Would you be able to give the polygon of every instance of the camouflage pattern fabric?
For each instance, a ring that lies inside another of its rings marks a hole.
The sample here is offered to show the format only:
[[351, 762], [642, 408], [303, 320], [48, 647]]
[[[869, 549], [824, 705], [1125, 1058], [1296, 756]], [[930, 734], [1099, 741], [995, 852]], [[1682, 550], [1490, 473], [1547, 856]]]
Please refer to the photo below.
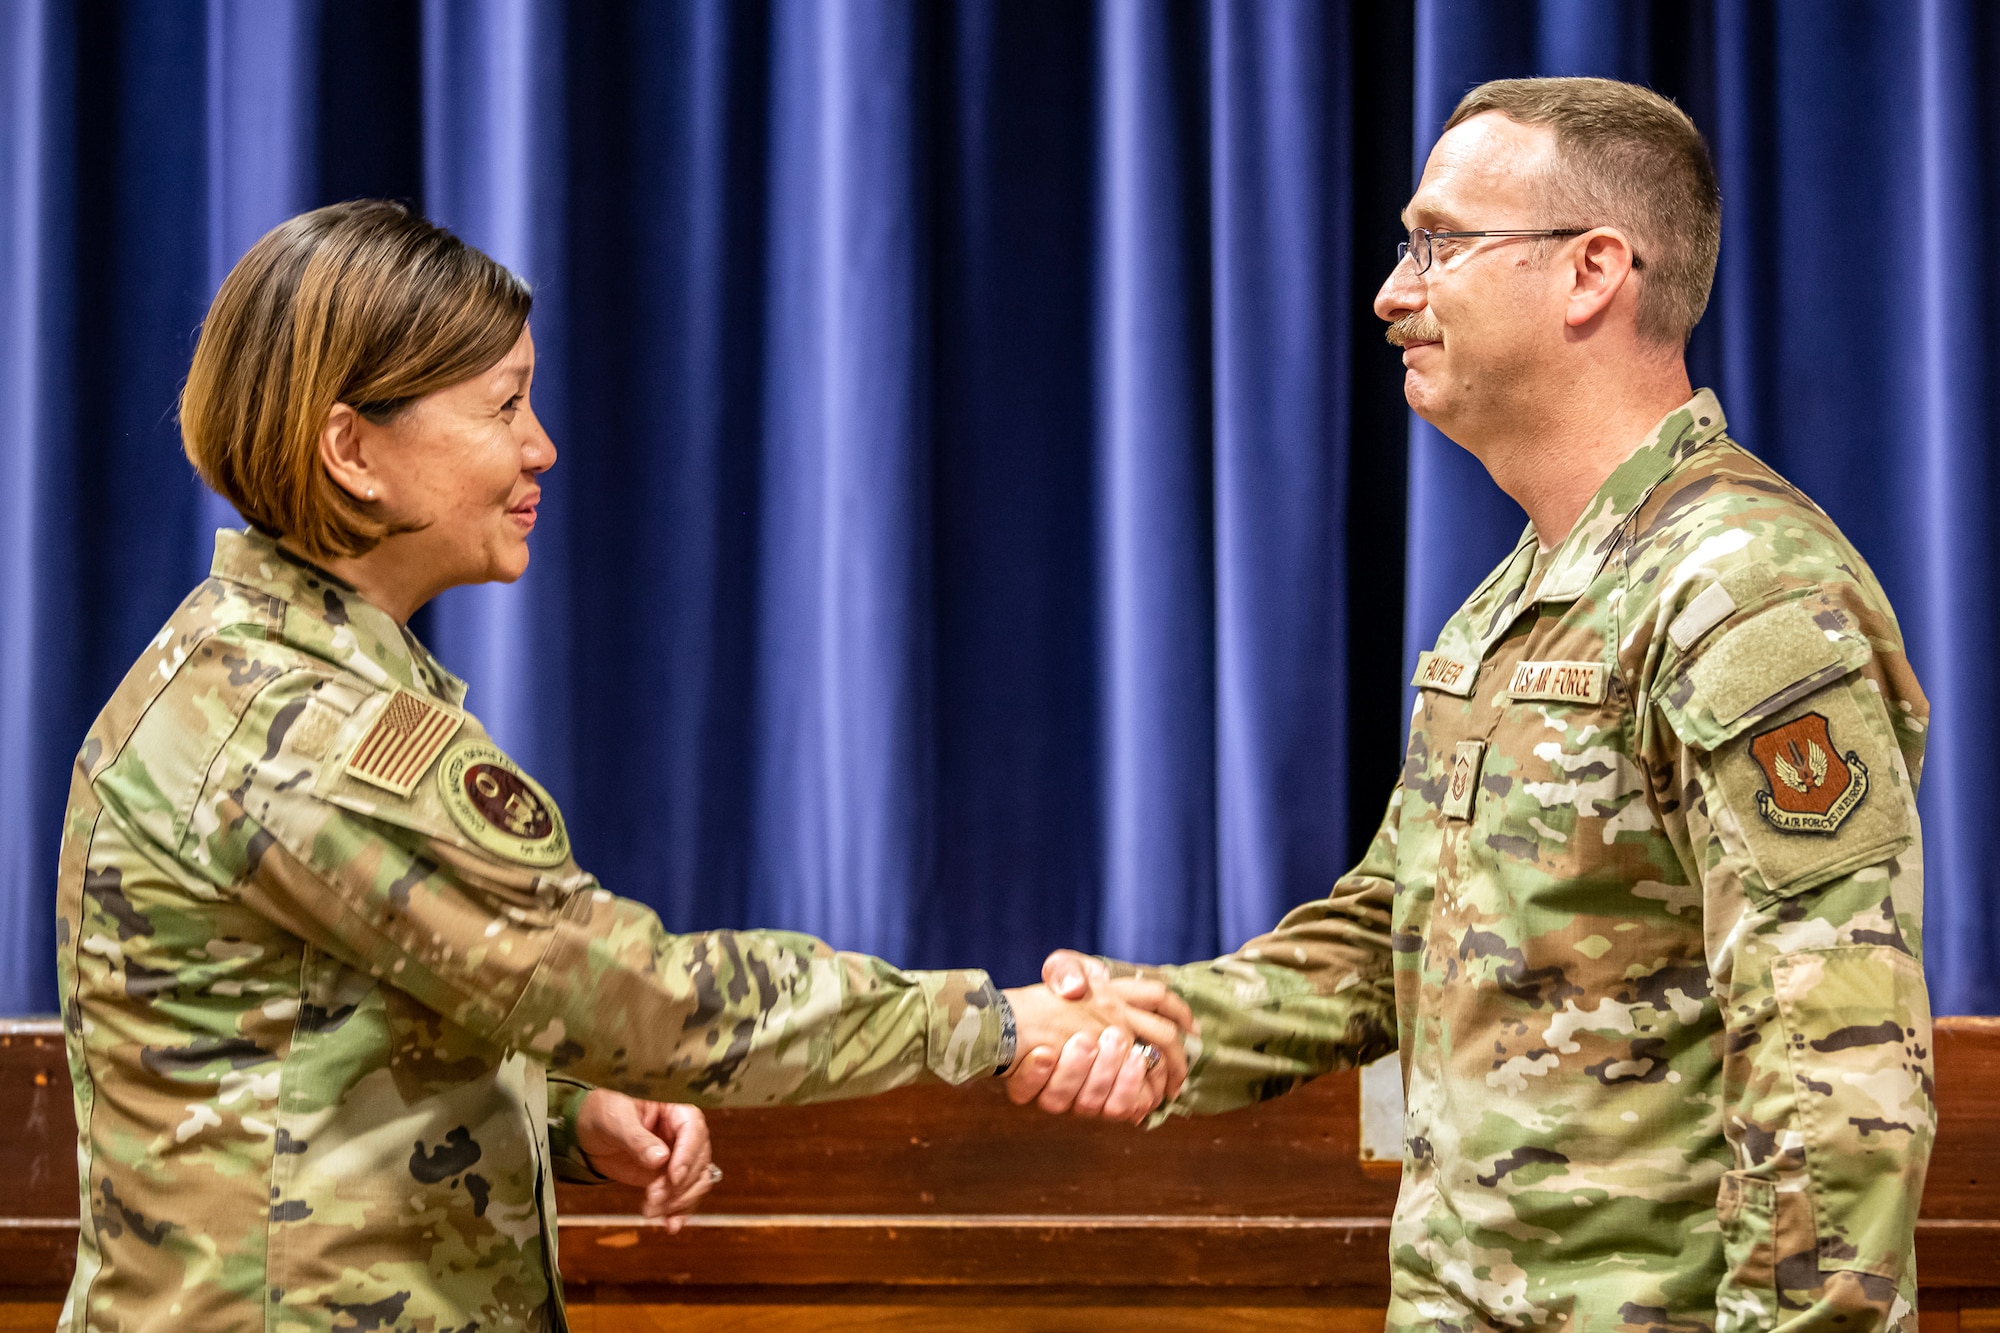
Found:
[[1913, 1230], [1932, 1138], [1931, 1024], [1921, 964], [1922, 865], [1915, 799], [1928, 712], [1884, 592], [1826, 514], [1726, 437], [1720, 405], [1702, 390], [1611, 475], [1566, 540], [1544, 554], [1532, 529], [1423, 654], [1404, 773], [1365, 860], [1332, 891], [1226, 959], [1162, 970], [1202, 1022], [1190, 1080], [1170, 1113], [1216, 1112], [1280, 1094], [1321, 1072], [1399, 1050], [1407, 1103], [1403, 1183], [1393, 1227], [1391, 1329], [1747, 1330], [1916, 1329]]
[[571, 859], [560, 811], [462, 709], [464, 687], [382, 611], [257, 534], [219, 533], [214, 567], [136, 663], [93, 727], [77, 761], [60, 864], [59, 972], [79, 1135], [82, 1232], [66, 1330], [485, 1330], [560, 1328], [552, 1180], [593, 1178], [574, 1141], [574, 1113], [593, 1083], [648, 1097], [718, 1105], [793, 1102], [877, 1093], [929, 1073], [953, 1083], [992, 1071], [1001, 1046], [1000, 998], [983, 972], [905, 972], [800, 935], [770, 932], [669, 935], [649, 909], [606, 892]]

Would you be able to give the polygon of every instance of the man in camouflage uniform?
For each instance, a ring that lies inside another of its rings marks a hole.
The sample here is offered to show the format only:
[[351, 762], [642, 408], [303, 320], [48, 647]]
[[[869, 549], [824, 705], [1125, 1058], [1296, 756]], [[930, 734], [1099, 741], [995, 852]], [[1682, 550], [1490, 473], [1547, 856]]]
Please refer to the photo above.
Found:
[[956, 1084], [1007, 1063], [1012, 1009], [982, 971], [909, 972], [790, 933], [667, 934], [651, 910], [606, 892], [573, 861], [560, 810], [462, 708], [465, 689], [387, 614], [260, 534], [219, 533], [213, 569], [128, 673], [78, 755], [61, 863], [58, 935], [84, 1203], [79, 1263], [63, 1326], [74, 1330], [559, 1328], [552, 1182], [597, 1179], [575, 1141], [576, 1111], [593, 1083], [703, 1104], [755, 1105], [868, 1095], [929, 1074]]
[[[1922, 864], [1915, 800], [1928, 712], [1883, 589], [1825, 513], [1729, 438], [1716, 396], [1688, 389], [1679, 353], [1714, 271], [1714, 179], [1692, 125], [1652, 93], [1595, 80], [1528, 80], [1475, 89], [1446, 128], [1406, 217], [1422, 229], [1375, 304], [1406, 351], [1412, 405], [1478, 455], [1537, 520], [1416, 663], [1417, 698], [1403, 773], [1364, 861], [1333, 888], [1227, 958], [1158, 970], [1196, 1011], [1191, 1076], [1169, 1113], [1216, 1113], [1280, 1094], [1323, 1072], [1399, 1051], [1406, 1097], [1404, 1175], [1392, 1231], [1392, 1329], [1916, 1330], [1913, 1225], [1933, 1134], [1930, 1019], [1921, 964]], [[1655, 182], [1690, 175], [1693, 200], [1565, 184], [1561, 172], [1586, 173], [1608, 127], [1618, 168]], [[1678, 265], [1699, 281], [1663, 355], [1646, 326]], [[1041, 1095], [1059, 1109], [1090, 1071], [1068, 1055]], [[1076, 990], [1107, 968], [1061, 953], [1047, 971]], [[1660, 217], [1703, 220], [1677, 250]], [[1022, 1072], [1021, 1099], [1040, 1089], [1047, 1059]]]

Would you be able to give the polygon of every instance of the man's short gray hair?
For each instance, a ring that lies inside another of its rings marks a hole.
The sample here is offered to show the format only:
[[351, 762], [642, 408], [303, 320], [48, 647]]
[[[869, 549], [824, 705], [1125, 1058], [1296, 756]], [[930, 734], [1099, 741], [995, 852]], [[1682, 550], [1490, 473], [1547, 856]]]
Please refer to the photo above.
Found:
[[1636, 317], [1641, 336], [1664, 343], [1684, 344], [1706, 309], [1719, 252], [1721, 199], [1716, 173], [1705, 141], [1689, 117], [1668, 99], [1642, 86], [1598, 78], [1569, 77], [1496, 80], [1472, 89], [1459, 103], [1444, 129], [1491, 110], [1523, 125], [1551, 127], [1555, 132], [1558, 162], [1546, 188], [1551, 214], [1537, 224], [1560, 228], [1614, 226], [1626, 232], [1643, 261]]

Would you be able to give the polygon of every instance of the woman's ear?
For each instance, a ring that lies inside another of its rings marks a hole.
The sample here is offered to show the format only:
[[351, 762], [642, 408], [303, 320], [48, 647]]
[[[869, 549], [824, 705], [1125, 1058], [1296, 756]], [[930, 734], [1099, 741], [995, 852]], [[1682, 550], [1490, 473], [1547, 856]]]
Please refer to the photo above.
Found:
[[321, 462], [334, 482], [356, 499], [365, 502], [378, 502], [380, 482], [370, 464], [366, 439], [368, 422], [349, 404], [336, 402], [331, 408], [319, 434], [318, 449]]

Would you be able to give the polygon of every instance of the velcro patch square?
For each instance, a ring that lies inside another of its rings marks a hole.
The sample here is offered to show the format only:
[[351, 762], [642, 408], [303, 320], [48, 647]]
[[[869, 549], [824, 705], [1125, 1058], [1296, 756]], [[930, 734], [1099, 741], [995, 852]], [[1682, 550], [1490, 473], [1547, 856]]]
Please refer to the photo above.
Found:
[[348, 776], [407, 798], [428, 768], [462, 726], [463, 714], [400, 688], [396, 690], [348, 757], [342, 770]]
[[1484, 741], [1467, 741], [1458, 743], [1455, 747], [1444, 800], [1441, 806], [1442, 813], [1449, 819], [1469, 819], [1474, 802], [1485, 745]]
[[1685, 652], [1710, 630], [1734, 613], [1737, 607], [1728, 589], [1722, 583], [1714, 583], [1692, 600], [1668, 626], [1668, 636], [1676, 647]]

